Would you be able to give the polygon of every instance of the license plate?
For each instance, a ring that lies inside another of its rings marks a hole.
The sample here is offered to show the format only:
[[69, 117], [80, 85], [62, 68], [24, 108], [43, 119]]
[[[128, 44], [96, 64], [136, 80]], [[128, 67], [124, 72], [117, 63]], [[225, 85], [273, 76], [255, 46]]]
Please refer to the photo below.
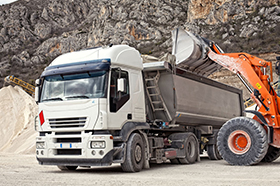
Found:
[[70, 143], [61, 143], [60, 146], [60, 148], [72, 148], [72, 144]]

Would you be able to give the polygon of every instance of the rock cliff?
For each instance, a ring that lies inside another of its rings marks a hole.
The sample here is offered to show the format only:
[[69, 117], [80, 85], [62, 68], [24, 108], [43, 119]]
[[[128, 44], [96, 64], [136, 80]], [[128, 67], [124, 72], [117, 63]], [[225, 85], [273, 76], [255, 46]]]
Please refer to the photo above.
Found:
[[242, 51], [255, 54], [280, 52], [280, 0], [181, 0], [109, 0], [21, 0], [0, 7], [0, 88], [3, 83], [3, 78], [8, 75], [14, 75], [32, 84], [45, 67], [57, 56], [65, 52], [74, 51], [86, 48], [111, 44], [128, 44], [138, 49], [141, 53], [161, 56], [167, 52], [171, 53], [172, 44], [171, 39], [171, 30], [180, 25], [190, 31], [215, 41], [227, 52], [237, 52]]

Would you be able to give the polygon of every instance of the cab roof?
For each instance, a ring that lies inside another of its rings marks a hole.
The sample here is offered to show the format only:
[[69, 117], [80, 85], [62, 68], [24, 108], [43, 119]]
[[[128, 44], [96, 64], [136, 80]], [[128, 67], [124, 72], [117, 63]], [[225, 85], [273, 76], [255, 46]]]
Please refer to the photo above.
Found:
[[88, 49], [74, 52], [72, 52], [61, 55], [52, 61], [52, 62], [49, 66], [49, 67], [54, 66], [61, 66], [66, 65], [70, 63], [83, 63], [83, 62], [95, 60], [110, 59], [111, 65], [114, 66], [124, 66], [141, 70], [143, 69], [143, 65], [141, 56], [139, 52], [134, 48], [127, 45], [115, 45], [111, 46]]

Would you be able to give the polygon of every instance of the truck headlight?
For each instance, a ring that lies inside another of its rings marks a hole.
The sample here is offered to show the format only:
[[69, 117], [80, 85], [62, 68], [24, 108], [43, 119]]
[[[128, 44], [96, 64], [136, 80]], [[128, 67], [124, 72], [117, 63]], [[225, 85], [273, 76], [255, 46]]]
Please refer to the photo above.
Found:
[[93, 148], [105, 148], [106, 146], [106, 145], [105, 141], [91, 141], [91, 143], [90, 147]]
[[37, 142], [36, 145], [36, 149], [45, 149], [45, 142]]

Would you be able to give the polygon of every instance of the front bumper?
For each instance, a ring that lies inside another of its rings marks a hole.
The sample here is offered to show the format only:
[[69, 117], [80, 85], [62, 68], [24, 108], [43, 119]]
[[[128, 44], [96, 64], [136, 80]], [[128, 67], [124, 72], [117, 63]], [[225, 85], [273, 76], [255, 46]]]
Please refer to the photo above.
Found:
[[[36, 142], [41, 145], [36, 145], [37, 160], [43, 165], [53, 165], [76, 166], [104, 166], [112, 164], [113, 160], [114, 151], [113, 144], [113, 140], [109, 137], [112, 135], [96, 135], [89, 133], [82, 133], [78, 135], [57, 135], [54, 131], [50, 134], [46, 134], [45, 136], [41, 136], [37, 137]], [[105, 142], [106, 145], [103, 147], [92, 147], [91, 142], [99, 142], [101, 141]]]
[[37, 157], [39, 164], [44, 165], [53, 165], [72, 166], [108, 166], [112, 164], [113, 160], [113, 150], [112, 150], [106, 154], [102, 159], [83, 158], [62, 158], [64, 159], [58, 158], [51, 158]]

